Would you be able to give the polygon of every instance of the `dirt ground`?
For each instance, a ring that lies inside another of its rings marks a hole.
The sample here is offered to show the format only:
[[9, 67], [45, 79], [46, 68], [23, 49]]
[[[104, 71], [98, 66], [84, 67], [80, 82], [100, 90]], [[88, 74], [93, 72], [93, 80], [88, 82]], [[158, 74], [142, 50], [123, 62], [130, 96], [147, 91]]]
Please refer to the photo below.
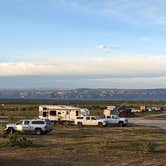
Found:
[[[21, 165], [27, 166], [31, 165], [32, 166], [65, 166], [74, 166], [72, 165], [81, 166], [110, 166], [115, 165], [121, 166], [130, 165], [134, 166], [145, 165], [164, 166], [166, 162], [166, 131], [157, 128], [141, 127], [128, 127], [124, 128], [114, 127], [107, 127], [103, 128], [93, 127], [60, 127], [56, 127], [50, 134], [38, 136], [34, 135], [25, 135], [28, 139], [32, 140], [34, 146], [26, 148], [12, 147], [0, 147], [0, 165], [3, 166], [10, 166], [8, 165], [17, 166]], [[156, 148], [154, 152], [146, 152], [142, 149], [142, 145], [146, 142], [151, 142], [156, 144]], [[8, 138], [1, 138], [0, 142], [6, 141]]]

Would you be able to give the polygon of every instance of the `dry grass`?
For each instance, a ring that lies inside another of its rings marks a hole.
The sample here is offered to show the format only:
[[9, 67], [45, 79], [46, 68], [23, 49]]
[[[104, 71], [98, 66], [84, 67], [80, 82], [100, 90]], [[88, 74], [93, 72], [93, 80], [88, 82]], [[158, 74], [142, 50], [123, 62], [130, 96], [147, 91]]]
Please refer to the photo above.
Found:
[[[110, 165], [164, 165], [166, 162], [165, 154], [166, 156], [166, 132], [157, 128], [137, 127], [120, 128], [116, 127], [96, 128], [98, 127], [84, 127], [80, 128], [76, 127], [55, 127], [54, 131], [48, 135], [39, 136], [31, 135], [26, 135], [27, 138], [32, 140], [35, 144], [40, 146], [35, 147], [23, 148], [14, 147], [12, 148], [0, 148], [0, 165], [30, 165], [34, 166], [51, 165], [49, 166], [56, 165], [60, 166], [63, 165], [76, 165], [80, 166], [103, 165], [107, 166]], [[144, 143], [148, 143], [148, 142], [156, 145], [155, 152], [147, 152], [143, 151], [141, 147]], [[0, 141], [5, 141], [5, 139], [1, 139]]]
[[[119, 165], [131, 165], [135, 166], [140, 165], [165, 165], [166, 161], [165, 154], [166, 156], [166, 131], [155, 128], [140, 127], [136, 127], [131, 125], [131, 126], [126, 128], [110, 127], [103, 128], [93, 127], [65, 127], [61, 126], [59, 127], [55, 127], [54, 131], [48, 135], [39, 136], [31, 135], [26, 135], [27, 139], [31, 140], [35, 146], [26, 148], [12, 147], [0, 147], [0, 166], [7, 165], [17, 166], [21, 165], [27, 166], [31, 165], [32, 166], [59, 166], [63, 165], [70, 166], [74, 165], [81, 166], [90, 166], [94, 165], [98, 166]], [[35, 105], [18, 105], [10, 104], [0, 109], [0, 115], [7, 116], [9, 121], [15, 121], [24, 118], [38, 117], [38, 107]], [[103, 111], [95, 107], [91, 114], [100, 115], [104, 112]], [[151, 151], [148, 149], [150, 145], [155, 145], [155, 149]], [[0, 143], [7, 141], [7, 138], [0, 138]], [[4, 124], [0, 124], [0, 133], [4, 127]]]

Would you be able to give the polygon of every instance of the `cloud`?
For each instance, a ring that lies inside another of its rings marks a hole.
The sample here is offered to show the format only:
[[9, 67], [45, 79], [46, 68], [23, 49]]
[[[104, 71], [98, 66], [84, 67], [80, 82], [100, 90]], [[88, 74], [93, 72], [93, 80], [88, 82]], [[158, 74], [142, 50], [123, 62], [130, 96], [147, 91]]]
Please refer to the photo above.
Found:
[[100, 49], [104, 49], [108, 47], [107, 46], [102, 44], [98, 44], [97, 46], [96, 44], [96, 48]]
[[60, 59], [54, 59], [48, 62], [44, 62], [36, 63], [30, 62], [0, 63], [0, 70], [1, 68], [0, 76], [23, 76], [30, 75], [28, 76], [39, 75], [66, 75], [70, 76], [75, 75], [110, 75], [113, 77], [154, 77], [152, 76], [158, 77], [165, 76], [166, 70], [165, 65], [166, 67], [166, 57], [164, 56], [113, 56], [109, 58], [108, 57], [104, 58], [103, 57], [95, 58], [86, 58], [78, 59], [80, 58]]
[[116, 46], [108, 46], [103, 44], [99, 44], [95, 46], [97, 47], [95, 48], [100, 49], [107, 49], [107, 52], [111, 53], [109, 52], [113, 49], [120, 49], [120, 47]]

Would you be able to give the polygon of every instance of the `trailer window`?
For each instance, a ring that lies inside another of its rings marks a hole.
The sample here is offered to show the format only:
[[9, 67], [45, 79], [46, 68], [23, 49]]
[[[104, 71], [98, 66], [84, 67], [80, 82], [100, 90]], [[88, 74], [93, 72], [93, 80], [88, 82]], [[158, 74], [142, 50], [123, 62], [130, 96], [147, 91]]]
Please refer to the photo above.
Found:
[[86, 117], [86, 120], [90, 120], [90, 117]]
[[52, 116], [56, 116], [56, 111], [50, 111], [50, 115]]
[[47, 112], [43, 112], [43, 117], [47, 117]]
[[83, 117], [77, 117], [77, 119], [83, 119]]
[[79, 111], [76, 111], [76, 116], [78, 116]]
[[46, 106], [45, 108], [44, 106], [43, 110], [47, 110]]

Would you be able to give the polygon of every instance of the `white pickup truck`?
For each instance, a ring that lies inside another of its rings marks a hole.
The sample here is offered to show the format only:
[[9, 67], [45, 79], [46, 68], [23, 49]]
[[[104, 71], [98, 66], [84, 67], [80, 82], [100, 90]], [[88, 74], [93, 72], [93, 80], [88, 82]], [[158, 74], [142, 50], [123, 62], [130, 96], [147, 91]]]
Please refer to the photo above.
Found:
[[118, 125], [122, 127], [127, 125], [128, 121], [128, 119], [126, 118], [122, 118], [116, 115], [108, 115], [110, 116], [105, 116], [105, 118], [107, 122], [108, 125]]
[[21, 120], [15, 123], [7, 124], [5, 129], [4, 130], [5, 133], [7, 134], [11, 133], [11, 134], [15, 132], [28, 133], [35, 133], [37, 135], [46, 134], [52, 130], [52, 125], [50, 120], [46, 119], [33, 119], [31, 120], [27, 119], [25, 120]]
[[75, 125], [81, 126], [86, 125], [97, 126], [97, 125], [101, 127], [108, 125], [107, 124], [107, 120], [99, 118], [100, 117], [92, 116], [83, 116], [85, 117], [80, 116], [76, 118], [74, 124], [75, 122]]

